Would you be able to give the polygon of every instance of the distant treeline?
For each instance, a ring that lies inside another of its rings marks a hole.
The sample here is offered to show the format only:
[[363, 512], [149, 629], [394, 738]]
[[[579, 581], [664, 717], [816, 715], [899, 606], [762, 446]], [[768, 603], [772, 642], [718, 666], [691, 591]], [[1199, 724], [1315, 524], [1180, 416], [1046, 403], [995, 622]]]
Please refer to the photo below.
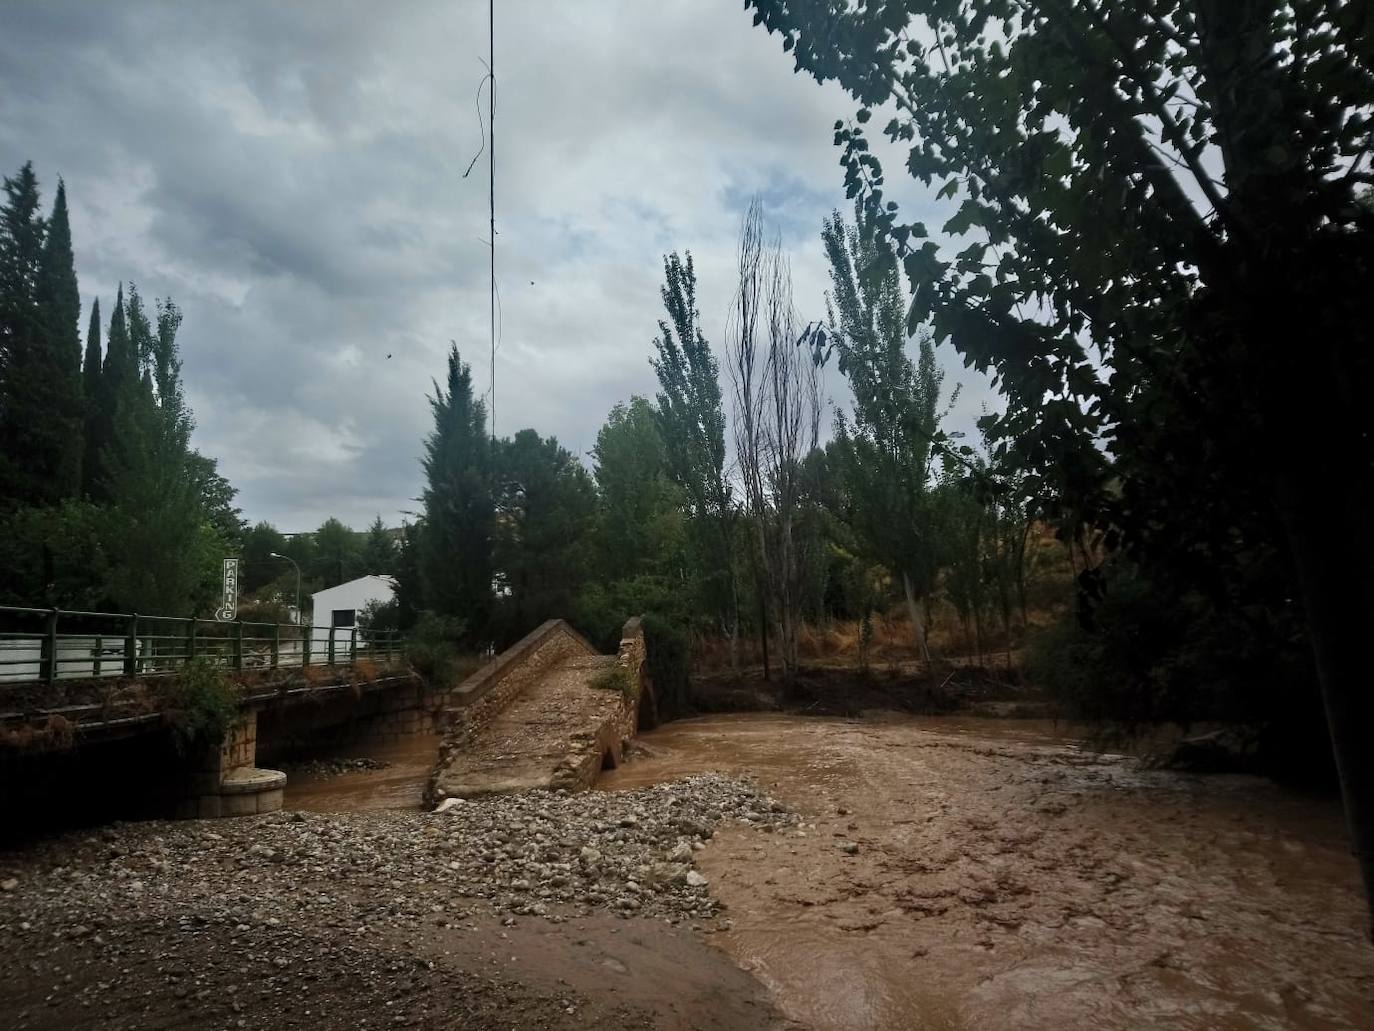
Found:
[[[898, 269], [863, 224], [828, 219], [822, 234], [833, 272], [827, 322], [803, 326], [793, 307], [784, 254], [769, 241], [757, 206], [747, 217], [741, 245], [741, 276], [722, 362], [702, 332], [692, 255], [670, 254], [664, 261], [663, 318], [650, 359], [661, 387], [653, 400], [637, 396], [613, 407], [590, 453], [591, 472], [556, 441], [529, 430], [492, 442], [485, 408], [456, 347], [430, 401], [435, 425], [425, 445], [423, 510], [400, 564], [402, 622], [428, 614], [469, 643], [507, 644], [547, 617], [566, 616], [607, 648], [627, 615], [646, 614], [662, 633], [722, 637], [734, 652], [745, 635], [771, 649], [771, 662], [783, 677], [797, 671], [800, 628], [841, 618], [862, 623], [898, 603], [910, 617], [914, 646], [924, 651], [934, 610], [952, 611], [978, 649], [1006, 648], [1024, 629], [1033, 512], [1028, 487], [1013, 471], [990, 468], [983, 452], [941, 429], [954, 395], [945, 395], [929, 334], [908, 338]], [[833, 361], [850, 382], [856, 402], [822, 439], [819, 369]]]

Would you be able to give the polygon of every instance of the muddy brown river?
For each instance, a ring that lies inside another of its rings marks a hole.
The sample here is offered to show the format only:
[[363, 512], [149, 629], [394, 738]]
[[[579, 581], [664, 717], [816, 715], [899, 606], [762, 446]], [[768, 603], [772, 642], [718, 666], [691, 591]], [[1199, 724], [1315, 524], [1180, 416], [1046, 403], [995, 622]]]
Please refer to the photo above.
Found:
[[[1252, 777], [1198, 777], [1141, 769], [1133, 758], [1093, 753], [1052, 723], [886, 715], [855, 721], [757, 714], [686, 720], [644, 735], [635, 760], [603, 775], [599, 788], [614, 791], [707, 770], [751, 774], [805, 818], [801, 831], [769, 836], [744, 826], [721, 831], [697, 860], [729, 918], [710, 939], [763, 982], [787, 1017], [815, 1029], [1170, 1028], [1374, 1028], [1374, 948], [1368, 943], [1357, 875], [1335, 799], [1297, 794]], [[433, 740], [407, 742], [385, 755], [392, 767], [291, 786], [287, 805], [324, 810], [414, 806], [434, 753]]]

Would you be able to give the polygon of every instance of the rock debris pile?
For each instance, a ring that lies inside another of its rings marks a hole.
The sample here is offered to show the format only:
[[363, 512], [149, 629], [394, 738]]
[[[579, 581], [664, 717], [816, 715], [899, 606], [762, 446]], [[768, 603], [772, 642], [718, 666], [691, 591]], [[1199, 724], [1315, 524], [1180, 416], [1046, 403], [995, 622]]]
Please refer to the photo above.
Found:
[[146, 917], [187, 915], [238, 925], [300, 917], [361, 933], [380, 927], [413, 928], [423, 922], [452, 923], [482, 906], [510, 916], [535, 915], [557, 920], [596, 909], [677, 920], [710, 917], [719, 909], [692, 858], [723, 821], [738, 820], [769, 832], [794, 826], [798, 818], [747, 781], [705, 774], [630, 792], [536, 792], [446, 803], [449, 808], [436, 813], [394, 812], [337, 815], [289, 812], [251, 819], [117, 825], [93, 833], [71, 834], [36, 847], [13, 870], [1, 859], [0, 931], [39, 938], [100, 933], [92, 919], [127, 907]]
[[747, 781], [706, 774], [635, 791], [506, 795], [452, 803], [444, 812], [284, 813], [239, 820], [126, 824], [70, 834], [0, 857], [0, 950], [17, 964], [0, 982], [12, 992], [8, 1013], [15, 1027], [45, 1027], [74, 1013], [102, 1015], [115, 1026], [147, 1026], [159, 1013], [214, 1012], [226, 1027], [426, 1025], [438, 1014], [462, 1014], [473, 1028], [520, 1026], [543, 1027], [581, 1009], [574, 993], [530, 994], [489, 969], [477, 976], [436, 969], [428, 942], [460, 940], [534, 916], [558, 923], [593, 915], [647, 916], [673, 923], [710, 918], [720, 909], [692, 858], [723, 821], [742, 821], [766, 832], [786, 831], [797, 819]]
[[297, 763], [290, 763], [280, 766], [292, 777], [303, 776], [318, 779], [324, 779], [360, 771], [385, 769], [393, 765], [388, 761], [365, 757], [351, 758], [316, 759]]
[[509, 913], [545, 916], [559, 904], [606, 907], [623, 914], [642, 913], [675, 919], [713, 916], [719, 905], [709, 896], [706, 879], [693, 868], [693, 857], [722, 821], [738, 820], [770, 832], [795, 825], [798, 819], [776, 800], [762, 795], [748, 783], [709, 773], [632, 792], [567, 794], [539, 792], [474, 800], [448, 799], [432, 819], [443, 822], [445, 847], [453, 856], [446, 866], [458, 880]]

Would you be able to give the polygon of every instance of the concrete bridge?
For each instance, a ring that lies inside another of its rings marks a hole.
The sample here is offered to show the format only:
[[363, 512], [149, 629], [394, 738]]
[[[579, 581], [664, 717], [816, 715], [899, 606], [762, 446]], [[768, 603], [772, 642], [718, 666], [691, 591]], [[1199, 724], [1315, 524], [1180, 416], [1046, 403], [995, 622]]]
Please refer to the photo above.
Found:
[[34, 685], [27, 701], [6, 686], [6, 706], [0, 710], [0, 828], [98, 819], [163, 817], [212, 818], [272, 812], [282, 807], [287, 775], [271, 764], [339, 747], [360, 748], [405, 735], [442, 732], [444, 741], [426, 795], [432, 800], [531, 787], [587, 787], [602, 767], [620, 762], [624, 744], [639, 725], [654, 722], [653, 689], [646, 672], [644, 638], [638, 619], [628, 622], [617, 655], [600, 655], [562, 619], [545, 623], [459, 685], [429, 685], [403, 665], [397, 652], [323, 666], [234, 671], [241, 712], [221, 739], [178, 749], [167, 719], [137, 676], [116, 681], [67, 682], [55, 704], [35, 704], [34, 698], [51, 698], [52, 685]]

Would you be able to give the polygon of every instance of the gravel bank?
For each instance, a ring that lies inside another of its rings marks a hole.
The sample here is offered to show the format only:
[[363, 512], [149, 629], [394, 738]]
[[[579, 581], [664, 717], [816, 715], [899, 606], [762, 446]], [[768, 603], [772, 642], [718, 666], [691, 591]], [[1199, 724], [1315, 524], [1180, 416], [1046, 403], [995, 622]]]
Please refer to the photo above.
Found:
[[[541, 792], [460, 802], [439, 813], [394, 812], [329, 815], [297, 812], [240, 820], [120, 825], [61, 837], [0, 858], [0, 951], [24, 959], [5, 976], [4, 1026], [246, 1026], [596, 1026], [583, 1021], [613, 1018], [628, 1026], [667, 1026], [628, 1003], [592, 1001], [568, 980], [532, 985], [515, 962], [498, 957], [514, 937], [568, 922], [571, 944], [586, 945], [575, 928], [653, 916], [659, 924], [709, 920], [720, 910], [693, 858], [724, 821], [738, 821], [766, 832], [794, 833], [795, 817], [746, 781], [704, 774], [638, 791], [565, 795]], [[463, 939], [483, 943], [458, 960], [483, 963], [480, 973], [445, 961]]]

